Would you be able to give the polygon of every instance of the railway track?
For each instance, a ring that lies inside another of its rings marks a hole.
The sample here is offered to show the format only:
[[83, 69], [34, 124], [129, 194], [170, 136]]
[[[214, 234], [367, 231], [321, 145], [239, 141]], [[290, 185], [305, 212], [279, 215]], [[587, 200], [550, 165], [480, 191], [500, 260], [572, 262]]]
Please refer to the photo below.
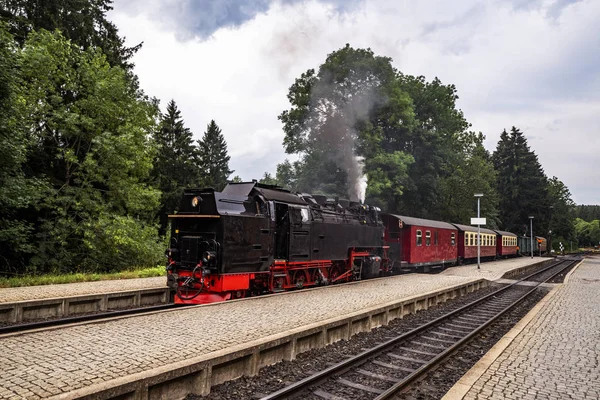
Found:
[[300, 398], [304, 400], [315, 399], [340, 400], [355, 399], [388, 399], [407, 389], [416, 380], [421, 378], [496, 320], [536, 291], [538, 287], [580, 260], [560, 260], [552, 265], [529, 275], [478, 300], [449, 313], [398, 337], [392, 338], [386, 342], [262, 398], [262, 400], [271, 400]]
[[181, 305], [169, 304], [162, 304], [162, 305], [134, 308], [123, 310], [105, 312], [64, 318], [44, 320], [35, 322], [9, 325], [0, 327], [0, 335], [12, 333], [24, 333], [38, 329], [56, 327], [75, 323], [86, 322], [99, 321], [110, 318], [124, 316], [130, 316], [152, 312], [166, 310], [177, 307]]

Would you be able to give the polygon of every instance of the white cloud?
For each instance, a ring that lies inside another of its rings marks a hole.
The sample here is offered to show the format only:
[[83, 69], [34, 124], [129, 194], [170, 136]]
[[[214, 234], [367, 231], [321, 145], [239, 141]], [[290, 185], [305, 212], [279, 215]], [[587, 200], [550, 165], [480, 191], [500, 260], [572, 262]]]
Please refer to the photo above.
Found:
[[[181, 27], [173, 26], [175, 19], [158, 17], [166, 10], [162, 1], [143, 3], [120, 0], [109, 16], [132, 45], [144, 40], [144, 45], [134, 59], [141, 86], [150, 95], [158, 97], [163, 105], [172, 98], [177, 102], [188, 125], [199, 139], [211, 118], [223, 129], [232, 158], [231, 167], [245, 179], [259, 178], [264, 171], [274, 172], [276, 164], [285, 158], [282, 145], [283, 135], [277, 115], [289, 106], [286, 97], [288, 87], [305, 69], [318, 67], [329, 53], [349, 43], [355, 47], [371, 47], [376, 54], [392, 57], [397, 68], [406, 74], [425, 75], [429, 80], [437, 76], [445, 83], [456, 84], [460, 98], [459, 105], [475, 130], [481, 130], [487, 137], [486, 146], [493, 151], [502, 129], [515, 125], [524, 131], [548, 175], [555, 175], [567, 185], [577, 203], [600, 203], [600, 188], [594, 187], [594, 182], [600, 180], [600, 169], [586, 165], [600, 150], [600, 142], [596, 138], [600, 124], [600, 28], [600, 3], [592, 0], [577, 2], [543, 0], [531, 2], [427, 1], [413, 2], [367, 1], [341, 13], [332, 5], [314, 0], [284, 5], [277, 3], [236, 28], [219, 28], [206, 40], [194, 39], [194, 30], [181, 35]], [[181, 37], [193, 38], [182, 42]]]

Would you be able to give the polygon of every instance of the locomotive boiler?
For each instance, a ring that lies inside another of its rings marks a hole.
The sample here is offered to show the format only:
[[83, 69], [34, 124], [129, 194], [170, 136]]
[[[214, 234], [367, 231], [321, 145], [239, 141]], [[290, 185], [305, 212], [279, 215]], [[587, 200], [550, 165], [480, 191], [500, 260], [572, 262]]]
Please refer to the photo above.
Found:
[[384, 232], [379, 209], [348, 200], [332, 199], [325, 196], [293, 193], [276, 186], [250, 182], [228, 184], [221, 193], [210, 188], [185, 190], [177, 213], [169, 216], [171, 224], [171, 239], [167, 252], [167, 282], [176, 303], [202, 304], [257, 295], [385, 275], [389, 272], [386, 251], [383, 241]]

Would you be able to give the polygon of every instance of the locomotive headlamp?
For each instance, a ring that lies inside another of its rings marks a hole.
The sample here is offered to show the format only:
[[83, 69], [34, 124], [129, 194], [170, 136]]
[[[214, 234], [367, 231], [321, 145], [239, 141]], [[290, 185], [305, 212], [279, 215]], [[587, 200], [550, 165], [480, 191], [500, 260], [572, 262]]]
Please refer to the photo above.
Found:
[[191, 203], [193, 207], [197, 207], [200, 203], [203, 200], [200, 197], [196, 196], [194, 198], [193, 196]]
[[202, 263], [203, 267], [208, 268], [216, 268], [217, 259], [216, 254], [214, 251], [205, 251], [203, 254], [202, 259]]

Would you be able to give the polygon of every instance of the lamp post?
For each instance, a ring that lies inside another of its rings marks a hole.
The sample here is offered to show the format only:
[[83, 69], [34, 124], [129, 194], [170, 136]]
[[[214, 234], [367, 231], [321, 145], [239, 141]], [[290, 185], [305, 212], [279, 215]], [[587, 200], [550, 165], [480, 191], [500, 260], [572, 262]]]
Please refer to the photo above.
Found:
[[530, 230], [531, 248], [531, 257], [533, 260], [533, 255], [534, 253], [533, 248], [534, 244], [533, 239], [532, 225], [532, 221], [534, 217], [533, 216], [529, 216], [530, 222]]
[[473, 196], [477, 198], [477, 216], [478, 222], [477, 227], [478, 225], [477, 246], [477, 268], [479, 271], [480, 267], [480, 246], [481, 242], [480, 237], [481, 239], [480, 232], [480, 200], [483, 195], [482, 193], [477, 193]]
[[550, 219], [549, 224], [549, 234], [547, 246], [547, 252], [551, 257], [552, 255], [552, 222], [554, 207], [552, 204], [551, 206], [549, 206]]

